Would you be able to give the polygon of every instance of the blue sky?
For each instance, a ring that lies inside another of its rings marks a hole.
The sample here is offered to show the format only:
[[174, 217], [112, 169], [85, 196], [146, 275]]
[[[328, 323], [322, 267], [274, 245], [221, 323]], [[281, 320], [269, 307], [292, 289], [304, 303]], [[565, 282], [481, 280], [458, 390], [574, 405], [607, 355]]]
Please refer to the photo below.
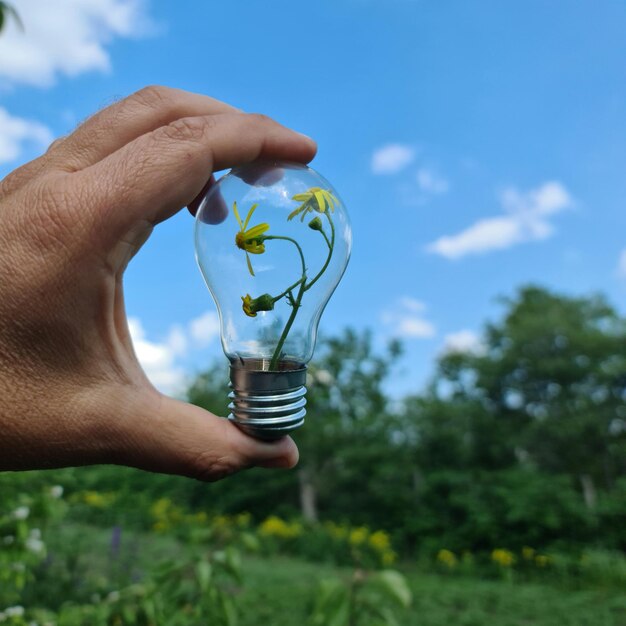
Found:
[[[147, 84], [158, 83], [206, 93], [249, 111], [263, 112], [317, 139], [320, 151], [312, 165], [333, 182], [347, 204], [353, 221], [354, 252], [347, 274], [323, 316], [321, 330], [332, 334], [347, 326], [373, 329], [379, 346], [393, 334], [405, 339], [407, 354], [393, 386], [399, 392], [419, 390], [432, 370], [433, 360], [446, 346], [471, 349], [485, 319], [498, 316], [497, 296], [510, 294], [522, 283], [535, 282], [569, 293], [603, 292], [623, 312], [626, 287], [626, 3], [615, 1], [527, 0], [523, 2], [406, 0], [319, 0], [313, 3], [273, 1], [181, 2], [122, 0], [13, 0], [27, 27], [24, 35], [9, 29], [0, 39], [0, 176], [36, 155], [50, 138], [68, 133], [82, 119], [108, 103]], [[129, 269], [126, 280], [127, 304], [140, 357], [154, 380], [164, 389], [174, 389], [184, 376], [199, 370], [222, 353], [215, 335], [214, 307], [194, 262], [191, 217], [183, 211], [157, 231]]]

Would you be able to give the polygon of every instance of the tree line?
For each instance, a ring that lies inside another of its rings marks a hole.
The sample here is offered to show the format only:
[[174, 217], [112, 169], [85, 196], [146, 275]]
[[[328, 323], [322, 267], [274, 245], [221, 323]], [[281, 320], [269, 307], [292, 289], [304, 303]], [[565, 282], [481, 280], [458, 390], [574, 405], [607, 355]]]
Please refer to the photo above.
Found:
[[[502, 319], [485, 325], [481, 343], [474, 350], [449, 352], [439, 357], [427, 389], [395, 403], [387, 396], [385, 384], [403, 348], [393, 341], [383, 355], [373, 350], [371, 333], [347, 330], [340, 336], [323, 340], [310, 375], [306, 426], [294, 435], [301, 450], [300, 466], [293, 472], [280, 474], [255, 470], [202, 491], [210, 502], [229, 511], [248, 510], [261, 514], [301, 515], [305, 520], [342, 519], [390, 530], [402, 544], [417, 548], [489, 549], [495, 545], [548, 547], [595, 543], [626, 550], [626, 322], [603, 296], [571, 297], [528, 285], [504, 302]], [[226, 415], [226, 384], [219, 365], [199, 377], [188, 391], [190, 401]]]
[[[480, 344], [471, 350], [442, 353], [425, 388], [400, 400], [389, 397], [387, 383], [404, 349], [395, 341], [382, 351], [373, 349], [372, 333], [346, 329], [340, 336], [323, 338], [309, 370], [307, 424], [293, 435], [301, 451], [300, 464], [292, 471], [251, 470], [210, 485], [187, 479], [107, 466], [60, 471], [52, 479], [49, 473], [0, 477], [0, 495], [14, 489], [33, 488], [34, 482], [55, 480], [66, 486], [67, 492], [89, 489], [116, 494], [116, 509], [102, 515], [102, 523], [141, 526], [151, 523], [147, 512], [154, 501], [166, 497], [189, 510], [203, 510], [217, 515], [249, 512], [258, 523], [271, 515], [308, 521], [331, 521], [388, 530], [396, 547], [407, 554], [445, 549], [477, 552], [495, 547], [576, 550], [585, 545], [626, 551], [626, 320], [601, 296], [573, 297], [528, 285], [503, 302], [501, 319], [485, 324]], [[226, 367], [221, 360], [196, 378], [187, 393], [189, 400], [218, 414], [228, 415]]]

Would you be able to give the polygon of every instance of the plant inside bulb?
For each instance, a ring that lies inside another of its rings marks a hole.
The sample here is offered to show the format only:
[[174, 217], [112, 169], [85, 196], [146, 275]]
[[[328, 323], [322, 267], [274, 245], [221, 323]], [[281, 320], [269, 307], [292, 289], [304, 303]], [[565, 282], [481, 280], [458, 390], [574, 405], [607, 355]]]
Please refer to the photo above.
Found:
[[[305, 368], [313, 353], [320, 316], [345, 270], [351, 246], [351, 232], [346, 210], [337, 193], [328, 182], [310, 168], [299, 164], [283, 163], [270, 165], [257, 163], [233, 170], [214, 185], [201, 203], [196, 222], [196, 247], [198, 263], [217, 305], [220, 317], [222, 345], [231, 363], [234, 409], [231, 419], [255, 435], [272, 439], [290, 428], [283, 419], [298, 403], [299, 426], [304, 415], [303, 403]], [[290, 381], [278, 374], [289, 372]], [[250, 399], [258, 397], [258, 406]]]

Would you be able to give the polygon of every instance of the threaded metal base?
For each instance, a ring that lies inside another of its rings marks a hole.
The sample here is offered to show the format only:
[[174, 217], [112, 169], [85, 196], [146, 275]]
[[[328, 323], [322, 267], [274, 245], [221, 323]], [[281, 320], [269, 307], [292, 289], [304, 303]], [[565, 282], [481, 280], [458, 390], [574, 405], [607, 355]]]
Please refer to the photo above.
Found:
[[230, 370], [231, 391], [229, 397], [232, 401], [229, 406], [231, 412], [227, 418], [249, 435], [262, 440], [276, 440], [288, 434], [303, 425], [305, 413], [306, 367], [292, 362], [279, 362], [279, 371], [268, 371], [254, 368], [262, 367], [261, 362], [241, 361], [232, 363]]

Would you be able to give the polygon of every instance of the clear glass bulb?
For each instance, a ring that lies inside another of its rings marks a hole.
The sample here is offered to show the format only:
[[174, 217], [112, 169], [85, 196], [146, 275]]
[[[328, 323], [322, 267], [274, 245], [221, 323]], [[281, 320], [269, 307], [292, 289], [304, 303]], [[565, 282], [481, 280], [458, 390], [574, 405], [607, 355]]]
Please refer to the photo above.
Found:
[[201, 201], [196, 220], [195, 237], [197, 261], [218, 309], [223, 349], [231, 364], [232, 414], [228, 417], [253, 436], [272, 440], [303, 424], [306, 364], [313, 355], [320, 316], [346, 269], [351, 247], [351, 229], [345, 206], [331, 184], [311, 168], [297, 163], [257, 163], [235, 168], [213, 185]]

